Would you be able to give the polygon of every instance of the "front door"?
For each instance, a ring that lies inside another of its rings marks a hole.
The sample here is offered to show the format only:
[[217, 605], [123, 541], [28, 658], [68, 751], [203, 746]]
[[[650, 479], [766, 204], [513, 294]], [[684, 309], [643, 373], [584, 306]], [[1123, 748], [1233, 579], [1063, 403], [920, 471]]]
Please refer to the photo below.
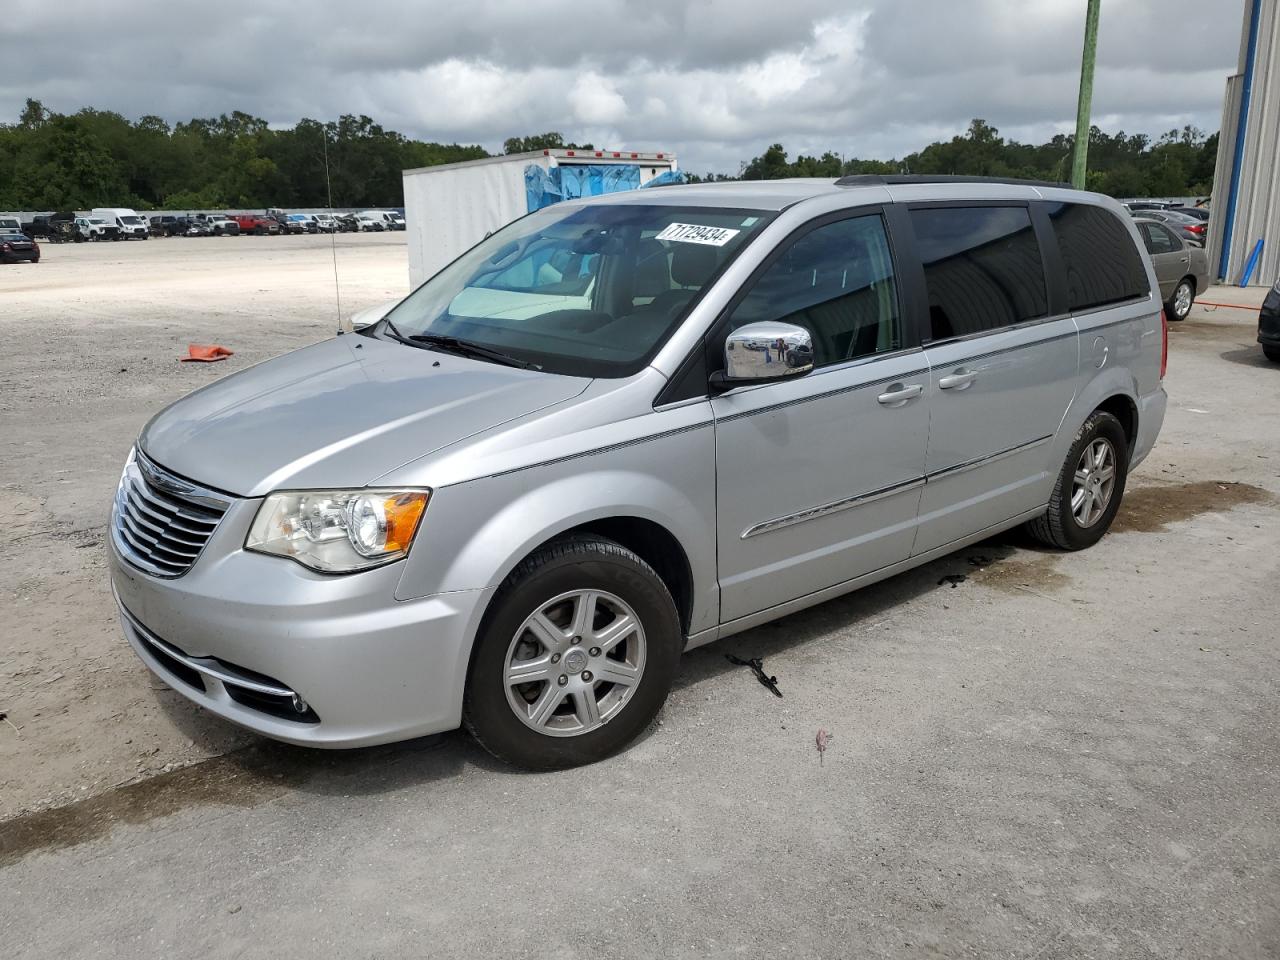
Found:
[[1051, 445], [1074, 394], [1079, 350], [1075, 321], [1068, 315], [1050, 316], [1044, 263], [1028, 206], [950, 206], [913, 208], [910, 217], [928, 294], [930, 331], [925, 353], [930, 370], [928, 394], [931, 422], [918, 534], [913, 553], [923, 554], [1044, 504], [1057, 465], [1050, 462]]
[[914, 537], [928, 432], [927, 367], [904, 330], [903, 313], [884, 218], [878, 211], [820, 221], [779, 249], [740, 295], [712, 349], [722, 348], [724, 332], [755, 321], [773, 320], [805, 327], [814, 339], [814, 371], [790, 380], [736, 388], [713, 398], [717, 459], [718, 558], [723, 623], [855, 578], [908, 557]]

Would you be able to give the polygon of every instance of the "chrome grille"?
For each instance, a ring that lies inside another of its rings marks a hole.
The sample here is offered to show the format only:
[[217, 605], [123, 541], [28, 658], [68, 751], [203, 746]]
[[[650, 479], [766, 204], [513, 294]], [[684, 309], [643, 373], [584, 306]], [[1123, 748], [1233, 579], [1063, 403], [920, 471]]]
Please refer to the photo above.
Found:
[[117, 492], [112, 515], [112, 535], [117, 548], [130, 563], [158, 577], [173, 578], [185, 574], [198, 557], [231, 503], [226, 497], [169, 473], [136, 451], [126, 464]]

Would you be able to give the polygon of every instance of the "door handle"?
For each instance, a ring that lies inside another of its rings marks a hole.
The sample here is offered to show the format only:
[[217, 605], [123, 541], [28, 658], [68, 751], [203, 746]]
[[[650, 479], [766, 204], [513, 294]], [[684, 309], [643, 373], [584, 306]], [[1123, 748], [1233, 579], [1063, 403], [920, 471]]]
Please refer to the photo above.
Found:
[[880, 404], [893, 406], [902, 404], [921, 395], [924, 389], [922, 385], [916, 384], [909, 385], [893, 384], [886, 392], [879, 395], [877, 399]]
[[978, 375], [976, 371], [971, 371], [961, 368], [952, 374], [942, 377], [938, 381], [938, 385], [940, 389], [963, 389], [971, 385]]

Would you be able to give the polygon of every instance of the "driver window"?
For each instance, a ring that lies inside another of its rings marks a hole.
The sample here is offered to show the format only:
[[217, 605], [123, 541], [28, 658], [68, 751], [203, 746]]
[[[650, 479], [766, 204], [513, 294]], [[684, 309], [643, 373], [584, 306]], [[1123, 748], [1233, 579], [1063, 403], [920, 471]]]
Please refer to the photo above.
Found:
[[730, 316], [730, 330], [757, 321], [780, 321], [808, 329], [813, 339], [815, 368], [901, 348], [902, 342], [901, 322], [892, 261], [883, 221], [877, 214], [833, 222], [814, 229], [796, 239], [758, 279]]

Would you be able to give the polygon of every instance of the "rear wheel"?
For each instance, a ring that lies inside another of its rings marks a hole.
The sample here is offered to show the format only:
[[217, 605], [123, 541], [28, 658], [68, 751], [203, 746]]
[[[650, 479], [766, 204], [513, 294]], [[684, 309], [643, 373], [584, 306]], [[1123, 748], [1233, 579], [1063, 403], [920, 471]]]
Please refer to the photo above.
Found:
[[531, 769], [558, 769], [599, 761], [623, 748], [645, 729], [661, 707], [673, 682], [682, 646], [679, 619], [669, 591], [653, 569], [633, 552], [605, 538], [584, 535], [549, 544], [522, 562], [500, 587], [478, 636], [472, 658], [464, 701], [464, 722], [478, 742], [498, 758]]
[[1041, 542], [1064, 550], [1083, 550], [1099, 541], [1109, 528], [1120, 506], [1127, 477], [1128, 441], [1123, 428], [1115, 416], [1104, 411], [1094, 411], [1079, 430], [1056, 481], [1046, 514], [1028, 523], [1027, 528], [1031, 535]]
[[1176, 321], [1184, 320], [1188, 315], [1194, 302], [1195, 292], [1195, 283], [1189, 278], [1183, 278], [1175, 288], [1170, 300], [1165, 305], [1170, 319]]

